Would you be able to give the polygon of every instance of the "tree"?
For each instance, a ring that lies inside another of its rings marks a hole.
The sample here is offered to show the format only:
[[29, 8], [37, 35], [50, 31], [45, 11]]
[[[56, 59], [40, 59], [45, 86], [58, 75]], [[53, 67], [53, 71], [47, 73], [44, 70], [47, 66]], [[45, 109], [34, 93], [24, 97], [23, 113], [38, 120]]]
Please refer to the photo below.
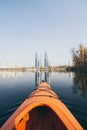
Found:
[[73, 48], [72, 49], [72, 57], [73, 65], [75, 66], [79, 66], [80, 65], [79, 58], [79, 51], [78, 51]]
[[77, 67], [83, 66], [87, 65], [87, 48], [82, 45], [84, 44], [80, 44], [78, 49], [77, 50], [73, 48], [72, 51], [72, 57], [73, 65]]
[[87, 48], [85, 46], [84, 49], [83, 55], [84, 59], [84, 64], [87, 64]]

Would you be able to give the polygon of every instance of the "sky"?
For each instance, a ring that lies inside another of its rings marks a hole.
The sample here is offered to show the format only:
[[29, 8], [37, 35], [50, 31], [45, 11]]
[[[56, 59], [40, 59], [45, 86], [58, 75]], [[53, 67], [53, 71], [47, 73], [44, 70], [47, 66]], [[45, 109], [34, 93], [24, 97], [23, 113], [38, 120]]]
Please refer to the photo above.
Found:
[[4, 63], [14, 63], [18, 65], [18, 64], [24, 66], [34, 66], [35, 62], [35, 53], [39, 51], [40, 53], [41, 51], [42, 59], [42, 63], [44, 60], [44, 55], [45, 51], [49, 51], [51, 65], [67, 65], [68, 63], [72, 64], [71, 48], [78, 48], [79, 44], [82, 43], [86, 48], [87, 46], [87, 0], [0, 0], [0, 66]]

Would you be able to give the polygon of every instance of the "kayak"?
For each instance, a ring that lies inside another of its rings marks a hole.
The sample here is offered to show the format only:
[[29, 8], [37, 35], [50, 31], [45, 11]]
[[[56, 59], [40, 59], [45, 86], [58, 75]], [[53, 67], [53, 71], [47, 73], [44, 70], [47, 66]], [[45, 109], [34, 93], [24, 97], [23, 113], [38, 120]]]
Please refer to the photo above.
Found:
[[1, 130], [59, 130], [83, 130], [82, 126], [79, 123], [72, 114], [62, 101], [61, 101], [57, 95], [48, 84], [44, 81], [42, 81], [30, 95], [26, 99], [12, 115], [2, 126], [0, 129]]

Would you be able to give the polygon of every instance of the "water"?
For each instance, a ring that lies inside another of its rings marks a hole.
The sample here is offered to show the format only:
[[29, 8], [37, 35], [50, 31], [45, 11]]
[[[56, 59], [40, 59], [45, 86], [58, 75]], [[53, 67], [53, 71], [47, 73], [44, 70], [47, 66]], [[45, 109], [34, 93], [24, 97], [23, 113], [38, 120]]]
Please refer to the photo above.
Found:
[[53, 72], [51, 73], [47, 72], [43, 73], [39, 72], [33, 73], [35, 72], [0, 72], [0, 127], [9, 117], [17, 108], [35, 88], [40, 81], [42, 80], [46, 80], [51, 86], [53, 90], [57, 93], [59, 97], [66, 105], [76, 118], [83, 127], [85, 129], [87, 129], [87, 74], [71, 73], [65, 73]]

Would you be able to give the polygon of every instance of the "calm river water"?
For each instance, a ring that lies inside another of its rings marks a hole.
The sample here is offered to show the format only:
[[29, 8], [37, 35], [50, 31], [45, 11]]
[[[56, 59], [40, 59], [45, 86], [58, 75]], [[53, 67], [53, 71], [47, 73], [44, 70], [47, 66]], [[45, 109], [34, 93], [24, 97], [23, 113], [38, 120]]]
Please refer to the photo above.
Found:
[[33, 73], [35, 72], [0, 72], [0, 127], [8, 118], [26, 98], [35, 88], [40, 81], [43, 80], [47, 81], [51, 86], [54, 91], [59, 95], [59, 97], [66, 105], [73, 114], [83, 127], [83, 128], [87, 130], [87, 74], [71, 73], [57, 72], [53, 72], [51, 73], [47, 72], [43, 73], [39, 72]]

